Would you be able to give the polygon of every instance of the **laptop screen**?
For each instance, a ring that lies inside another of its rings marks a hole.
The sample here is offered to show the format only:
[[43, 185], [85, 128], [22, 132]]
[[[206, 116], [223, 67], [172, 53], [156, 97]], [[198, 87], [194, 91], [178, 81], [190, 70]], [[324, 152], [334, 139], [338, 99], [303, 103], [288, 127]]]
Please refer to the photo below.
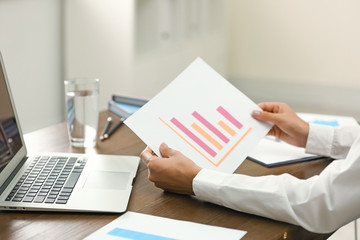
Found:
[[[2, 171], [10, 161], [15, 154], [21, 149], [22, 145], [22, 141], [19, 132], [18, 126], [15, 117], [14, 110], [13, 110], [7, 85], [6, 84], [4, 72], [2, 66], [0, 66], [0, 125], [0, 174]], [[1, 60], [0, 64], [1, 65]]]

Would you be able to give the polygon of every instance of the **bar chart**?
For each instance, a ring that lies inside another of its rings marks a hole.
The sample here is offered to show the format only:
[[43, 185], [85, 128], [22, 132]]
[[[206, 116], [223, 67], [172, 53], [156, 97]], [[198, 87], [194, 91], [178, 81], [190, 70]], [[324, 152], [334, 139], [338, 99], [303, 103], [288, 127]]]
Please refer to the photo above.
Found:
[[178, 151], [202, 168], [210, 169], [228, 173], [233, 173], [251, 152], [256, 145], [266, 134], [271, 129], [272, 124], [258, 121], [251, 116], [253, 109], [261, 110], [256, 104], [238, 89], [225, 79], [201, 59], [197, 58], [179, 75], [160, 92], [141, 108], [127, 119], [125, 123], [157, 156], [164, 157], [160, 148], [161, 144], [165, 143], [171, 148]]
[[217, 116], [216, 118], [207, 119], [211, 115], [212, 117], [215, 113], [208, 114], [198, 112], [200, 111], [195, 110], [191, 112], [191, 122], [183, 123], [181, 117], [173, 117], [166, 119], [159, 117], [158, 118], [165, 126], [183, 140], [206, 160], [216, 167], [220, 166], [222, 163], [231, 153], [245, 138], [251, 131], [252, 127], [245, 128], [243, 124], [235, 117], [223, 106], [219, 106], [213, 109]]

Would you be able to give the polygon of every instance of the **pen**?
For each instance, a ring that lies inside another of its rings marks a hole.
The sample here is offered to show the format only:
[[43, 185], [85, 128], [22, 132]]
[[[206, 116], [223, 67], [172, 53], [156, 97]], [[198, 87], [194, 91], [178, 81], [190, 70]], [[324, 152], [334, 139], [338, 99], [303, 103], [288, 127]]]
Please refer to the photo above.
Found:
[[101, 141], [104, 140], [104, 136], [107, 132], [109, 128], [112, 121], [112, 119], [113, 118], [109, 117], [108, 116], [107, 121], [103, 130], [100, 136], [100, 139]]
[[104, 140], [109, 138], [123, 123], [125, 119], [123, 118], [121, 118], [119, 122], [111, 129], [110, 128], [109, 132], [105, 133], [103, 137], [104, 139]]

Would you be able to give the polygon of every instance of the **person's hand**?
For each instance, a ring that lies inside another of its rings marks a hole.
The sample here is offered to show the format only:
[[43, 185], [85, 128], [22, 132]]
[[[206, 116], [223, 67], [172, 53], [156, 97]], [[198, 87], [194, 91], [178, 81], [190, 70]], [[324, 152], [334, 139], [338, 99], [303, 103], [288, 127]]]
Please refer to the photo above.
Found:
[[148, 146], [141, 154], [141, 159], [147, 164], [149, 171], [149, 175], [148, 177], [150, 181], [154, 182], [155, 186], [164, 189], [164, 190], [182, 194], [194, 194], [193, 190], [192, 185], [193, 180], [198, 173], [202, 169], [188, 158], [178, 151], [170, 148], [164, 143], [160, 147], [160, 151], [163, 157], [159, 157], [153, 154], [152, 150]]
[[305, 147], [307, 141], [309, 130], [309, 124], [297, 116], [295, 112], [286, 104], [283, 103], [269, 102], [257, 104], [264, 111], [259, 111], [257, 110], [253, 111], [252, 116], [256, 119], [261, 121], [265, 121], [272, 122], [274, 125], [268, 134], [295, 146], [300, 147]]

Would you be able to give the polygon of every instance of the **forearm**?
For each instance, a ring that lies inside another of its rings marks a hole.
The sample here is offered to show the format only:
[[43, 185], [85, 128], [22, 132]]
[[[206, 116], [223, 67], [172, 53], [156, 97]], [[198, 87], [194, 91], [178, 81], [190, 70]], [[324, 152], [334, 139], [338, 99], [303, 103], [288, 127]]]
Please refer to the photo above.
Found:
[[[347, 161], [337, 161], [331, 164], [320, 176], [316, 176], [306, 180], [301, 180], [287, 174], [276, 176], [250, 177], [245, 175], [225, 174], [208, 170], [201, 170], [194, 180], [193, 185], [195, 195], [200, 199], [228, 207], [236, 210], [270, 218], [294, 224], [299, 225], [310, 231], [317, 232], [331, 232], [350, 221], [359, 217], [358, 201], [360, 198], [360, 191], [357, 191], [360, 181], [358, 175], [360, 164], [354, 164], [354, 160]], [[359, 163], [360, 159], [354, 159]]]

